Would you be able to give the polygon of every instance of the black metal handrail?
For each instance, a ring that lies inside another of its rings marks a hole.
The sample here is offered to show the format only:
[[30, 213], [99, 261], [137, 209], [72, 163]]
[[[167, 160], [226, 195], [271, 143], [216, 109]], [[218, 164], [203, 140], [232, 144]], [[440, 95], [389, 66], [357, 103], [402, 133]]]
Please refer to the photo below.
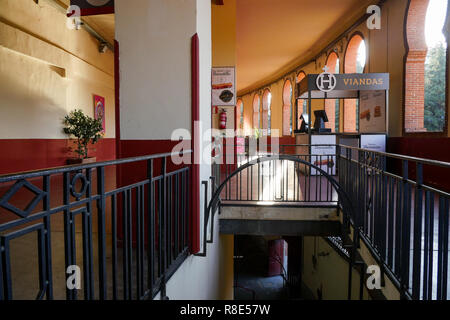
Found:
[[[170, 162], [170, 157], [193, 153], [186, 151], [182, 153], [168, 153], [47, 169], [0, 176], [0, 300], [11, 300], [15, 298], [14, 292], [26, 292], [29, 299], [29, 284], [21, 283], [19, 272], [30, 274], [37, 273], [32, 280], [36, 282], [38, 299], [63, 299], [73, 300], [81, 297], [87, 300], [100, 299], [151, 299], [160, 291], [162, 299], [166, 297], [166, 283], [189, 254], [190, 230], [189, 226], [190, 178], [190, 166], [178, 166]], [[67, 272], [77, 266], [82, 274], [81, 291], [60, 282], [72, 279]], [[37, 233], [37, 259], [35, 266], [24, 253], [27, 247], [32, 247], [36, 242], [29, 237]], [[123, 185], [115, 186], [115, 169], [119, 170]], [[55, 241], [61, 241], [65, 246], [55, 247]]]
[[[336, 157], [338, 181], [355, 206], [355, 210], [350, 214], [344, 213], [348, 218], [348, 224], [354, 228], [354, 243], [359, 243], [359, 238], [363, 241], [381, 268], [383, 274], [387, 274], [402, 294], [402, 298], [415, 299], [447, 299], [449, 282], [448, 254], [449, 228], [449, 204], [450, 194], [436, 187], [425, 184], [424, 167], [438, 167], [443, 170], [450, 170], [450, 163], [369, 150], [341, 145], [324, 144], [316, 146], [336, 147], [336, 154], [322, 157]], [[217, 200], [224, 186], [244, 170], [259, 163], [258, 159], [250, 161], [248, 155], [243, 155], [248, 163], [238, 168], [231, 165], [225, 165], [228, 177], [217, 191], [206, 210], [214, 212], [216, 207], [221, 200]], [[387, 164], [393, 165], [387, 158], [391, 158], [402, 163], [401, 174], [388, 171]], [[231, 200], [237, 201], [248, 200], [237, 197], [233, 200], [229, 193], [222, 194], [222, 201]], [[310, 144], [280, 145], [283, 154], [286, 147], [310, 147]], [[310, 160], [313, 155], [291, 155], [291, 157], [302, 157]], [[411, 162], [414, 163], [415, 179], [411, 178]], [[220, 173], [220, 164], [213, 171]], [[236, 180], [234, 188], [238, 189], [240, 185]], [[305, 184], [305, 190], [312, 187]], [[260, 156], [256, 152], [255, 157]]]
[[[352, 220], [362, 239], [382, 268], [399, 288], [404, 298], [431, 300], [448, 300], [448, 274], [449, 206], [450, 194], [425, 184], [424, 166], [435, 166], [443, 170], [450, 170], [450, 163], [380, 152], [344, 146], [339, 146], [339, 180], [356, 205], [355, 215]], [[401, 175], [386, 171], [390, 158], [401, 160]], [[411, 178], [411, 161], [415, 170], [415, 179]]]
[[[294, 203], [312, 203], [321, 202], [324, 204], [337, 202], [336, 194], [334, 194], [331, 183], [319, 172], [312, 167], [296, 162], [289, 161], [278, 158], [266, 164], [262, 163], [257, 165], [255, 169], [251, 166], [246, 170], [241, 170], [237, 175], [233, 176], [233, 180], [229, 182], [221, 195], [223, 201], [262, 201]], [[234, 159], [236, 163], [217, 163], [213, 165], [213, 173], [216, 181], [223, 182], [222, 173], [224, 173], [226, 177], [230, 175], [238, 168], [254, 159], [274, 155], [273, 153], [265, 152], [258, 152], [253, 155], [245, 154], [236, 155]], [[324, 168], [326, 173], [331, 176], [336, 176], [336, 154], [323, 155], [321, 154], [289, 154], [291, 156]]]
[[[338, 195], [338, 199], [336, 206], [341, 208], [344, 213], [343, 221], [345, 227], [349, 228], [350, 217], [353, 216], [353, 205], [349, 197], [337, 181], [328, 173], [320, 167], [309, 162], [298, 158], [294, 156], [282, 155], [275, 156], [267, 156], [248, 161], [239, 167], [232, 173], [225, 178], [225, 179], [214, 192], [208, 206], [205, 202], [204, 230], [203, 243], [203, 251], [197, 255], [205, 257], [207, 253], [207, 227], [210, 222], [211, 224], [211, 239], [213, 233], [214, 217], [219, 205], [221, 201], [221, 194], [223, 190], [230, 181], [240, 173], [245, 170], [252, 167], [266, 162], [277, 161], [287, 161], [300, 164], [312, 169], [314, 169], [330, 183]], [[351, 284], [352, 280], [351, 276], [354, 262], [355, 250], [356, 246], [354, 246], [350, 253], [349, 274], [349, 284], [348, 297], [351, 298]], [[205, 199], [207, 199], [207, 187], [205, 189]], [[358, 241], [358, 237], [354, 237], [354, 242]], [[203, 183], [207, 186], [207, 181]]]

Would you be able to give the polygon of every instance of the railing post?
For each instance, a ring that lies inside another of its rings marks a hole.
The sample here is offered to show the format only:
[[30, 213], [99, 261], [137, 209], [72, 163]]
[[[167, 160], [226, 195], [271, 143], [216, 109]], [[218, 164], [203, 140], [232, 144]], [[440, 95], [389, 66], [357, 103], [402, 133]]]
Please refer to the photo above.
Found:
[[153, 173], [154, 163], [152, 158], [151, 160], [147, 160], [147, 177], [149, 185], [148, 188], [148, 202], [149, 204], [147, 210], [148, 217], [147, 218], [147, 249], [148, 257], [147, 272], [147, 276], [148, 288], [151, 294], [153, 293], [154, 277], [154, 263], [155, 241], [155, 231], [154, 233], [155, 225], [155, 203], [154, 194]]
[[[53, 300], [53, 290], [52, 267], [52, 262], [51, 239], [51, 217], [48, 211], [50, 211], [50, 197], [51, 193], [50, 176], [46, 175], [43, 179], [43, 188], [45, 193], [43, 210], [48, 213], [44, 219], [45, 233], [46, 264], [47, 268], [46, 279], [46, 295], [48, 300]], [[0, 301], [1, 299], [1, 292], [2, 288], [1, 283], [1, 270], [0, 273]]]
[[207, 209], [208, 207], [208, 202], [207, 204], [208, 198], [208, 181], [202, 181], [202, 185], [204, 186], [204, 204], [203, 225], [203, 239], [202, 244], [203, 242], [203, 247], [200, 253], [195, 254], [195, 256], [202, 257], [206, 257], [207, 251], [207, 242], [208, 244], [207, 235], [208, 223], [209, 217], [209, 213]]
[[[65, 271], [67, 271], [70, 266], [74, 265], [75, 253], [75, 247], [73, 238], [74, 234], [72, 233], [73, 221], [69, 206], [70, 202], [70, 180], [70, 173], [66, 171], [63, 175], [63, 203], [65, 207], [64, 210], [64, 237], [65, 259]], [[69, 289], [66, 285], [66, 300], [77, 300], [77, 291]], [[68, 280], [68, 276], [66, 273], [66, 281]]]
[[106, 204], [105, 195], [105, 169], [102, 165], [101, 167], [97, 168], [97, 191], [100, 198], [97, 202], [97, 210], [98, 222], [98, 244], [99, 278], [99, 286], [100, 300], [107, 300], [106, 271], [106, 247], [105, 214], [105, 208]]
[[[210, 240], [207, 240], [207, 243], [213, 243], [214, 235], [214, 223], [215, 211], [213, 207], [210, 214], [211, 214], [211, 235]], [[211, 178], [210, 176], [211, 186], [211, 199], [213, 198], [215, 191], [215, 178], [213, 175]], [[208, 193], [205, 193], [205, 198], [206, 196], [205, 203], [205, 209], [204, 207], [205, 215], [208, 207], [207, 194]]]
[[162, 261], [161, 283], [160, 290], [160, 296], [161, 300], [168, 300], [166, 293], [166, 284], [167, 262], [167, 253], [166, 232], [166, 228], [167, 194], [167, 180], [166, 182], [167, 176], [166, 177], [167, 169], [167, 159], [165, 156], [162, 160], [162, 164], [161, 173], [162, 177], [161, 184], [162, 184], [161, 189], [163, 193], [162, 200], [161, 210], [160, 215], [160, 224], [163, 226], [160, 228], [161, 234], [161, 238], [160, 236], [161, 241], [160, 245], [162, 249], [162, 257], [158, 258], [163, 260]]
[[410, 204], [408, 176], [408, 160], [403, 160], [403, 185], [402, 192], [403, 190], [402, 201], [403, 203], [401, 215], [401, 233], [402, 237], [401, 252], [401, 284], [403, 291], [404, 289], [403, 295], [405, 295], [409, 289], [409, 269], [410, 247]]
[[423, 165], [417, 161], [416, 166], [416, 184], [415, 203], [414, 220], [414, 224], [413, 265], [413, 276], [412, 295], [413, 299], [418, 300], [420, 299], [420, 285], [421, 263], [421, 253], [422, 231], [422, 216], [423, 192], [422, 188], [423, 180]]

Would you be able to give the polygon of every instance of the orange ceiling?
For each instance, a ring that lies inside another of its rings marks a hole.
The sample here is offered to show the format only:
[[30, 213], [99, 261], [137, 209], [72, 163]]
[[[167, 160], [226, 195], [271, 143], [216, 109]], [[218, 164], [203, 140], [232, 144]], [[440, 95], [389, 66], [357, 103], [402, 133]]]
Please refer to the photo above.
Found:
[[310, 59], [359, 18], [365, 11], [369, 3], [375, 2], [368, 0], [237, 0], [237, 87], [240, 95], [276, 79], [296, 66]]

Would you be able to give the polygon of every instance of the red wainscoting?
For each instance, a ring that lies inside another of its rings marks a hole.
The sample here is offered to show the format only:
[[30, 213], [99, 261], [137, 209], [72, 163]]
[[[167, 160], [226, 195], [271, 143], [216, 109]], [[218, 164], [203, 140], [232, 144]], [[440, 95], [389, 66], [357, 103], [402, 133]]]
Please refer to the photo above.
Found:
[[[120, 140], [120, 147], [121, 151], [120, 158], [126, 158], [151, 155], [156, 154], [171, 153], [173, 149], [180, 141], [162, 140]], [[119, 174], [119, 186], [125, 186], [140, 181], [147, 176], [147, 163], [145, 162], [121, 165], [119, 168], [125, 174]], [[160, 161], [155, 161], [154, 175], [159, 175], [161, 170]], [[167, 162], [167, 171], [170, 171], [172, 167], [170, 161]]]
[[[428, 159], [450, 162], [450, 138], [398, 137], [388, 139], [387, 152]], [[450, 169], [433, 166], [424, 166], [424, 177], [425, 183], [429, 184], [439, 189], [450, 192]], [[389, 165], [391, 170], [398, 174], [401, 174], [401, 161], [392, 161]], [[415, 168], [410, 168], [409, 173], [411, 178], [415, 179]]]
[[[180, 143], [179, 141], [163, 140], [122, 140], [119, 142], [121, 153], [120, 158], [127, 158], [151, 155], [156, 154], [172, 153], [175, 146]], [[148, 173], [147, 161], [141, 161], [117, 166], [117, 181], [118, 187], [123, 186], [127, 186], [147, 179]], [[153, 177], [161, 175], [162, 163], [161, 159], [156, 159], [153, 164]], [[123, 230], [122, 232], [123, 221], [121, 213], [118, 218], [118, 236], [119, 240], [123, 240]], [[179, 166], [175, 166], [169, 158], [167, 162], [167, 172], [175, 170]], [[133, 220], [133, 226], [136, 222], [136, 203], [134, 200], [132, 204]], [[122, 212], [122, 205], [121, 201], [118, 201], [118, 213]], [[133, 232], [133, 243], [135, 243], [136, 238], [136, 234]], [[148, 198], [146, 193], [145, 196], [145, 200], [148, 204]], [[190, 149], [188, 143], [186, 145], [188, 150]], [[179, 167], [185, 166], [184, 164]]]
[[[57, 167], [66, 165], [66, 159], [75, 156], [70, 152], [70, 148], [73, 147], [73, 141], [66, 139], [0, 139], [0, 174], [4, 174], [48, 168]], [[97, 158], [97, 161], [115, 160], [116, 154], [115, 138], [106, 138], [100, 140], [96, 145], [92, 147], [89, 155]]]

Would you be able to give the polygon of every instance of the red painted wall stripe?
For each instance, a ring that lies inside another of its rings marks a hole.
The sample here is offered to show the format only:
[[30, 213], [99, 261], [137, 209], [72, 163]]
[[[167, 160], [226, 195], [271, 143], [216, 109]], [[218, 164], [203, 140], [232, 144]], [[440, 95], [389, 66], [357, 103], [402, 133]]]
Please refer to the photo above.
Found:
[[[63, 166], [66, 165], [66, 160], [75, 155], [68, 149], [74, 146], [74, 142], [68, 139], [0, 139], [0, 150], [5, 150], [0, 157], [0, 174], [5, 174]], [[89, 156], [96, 157], [98, 161], [103, 161], [112, 160], [116, 158], [115, 145], [115, 138], [104, 138], [90, 148]]]
[[[393, 153], [415, 157], [450, 162], [450, 138], [430, 138], [408, 137], [388, 137], [387, 150], [389, 153]], [[434, 166], [425, 165], [423, 168], [423, 175], [425, 183], [443, 191], [450, 192], [450, 169]], [[390, 171], [400, 175], [402, 174], [402, 162], [389, 157], [388, 164], [388, 168]], [[415, 164], [411, 161], [409, 164], [409, 174], [411, 179], [415, 180]]]
[[195, 123], [200, 120], [199, 89], [200, 84], [199, 73], [199, 41], [198, 34], [196, 34], [192, 37], [191, 52], [191, 98], [192, 118], [191, 116], [192, 126], [191, 136], [192, 135], [193, 148], [191, 178], [191, 227], [191, 244], [190, 246], [192, 255], [200, 252], [200, 170], [199, 165], [195, 163], [195, 160], [200, 159], [200, 152], [199, 148], [200, 144], [199, 138]]

